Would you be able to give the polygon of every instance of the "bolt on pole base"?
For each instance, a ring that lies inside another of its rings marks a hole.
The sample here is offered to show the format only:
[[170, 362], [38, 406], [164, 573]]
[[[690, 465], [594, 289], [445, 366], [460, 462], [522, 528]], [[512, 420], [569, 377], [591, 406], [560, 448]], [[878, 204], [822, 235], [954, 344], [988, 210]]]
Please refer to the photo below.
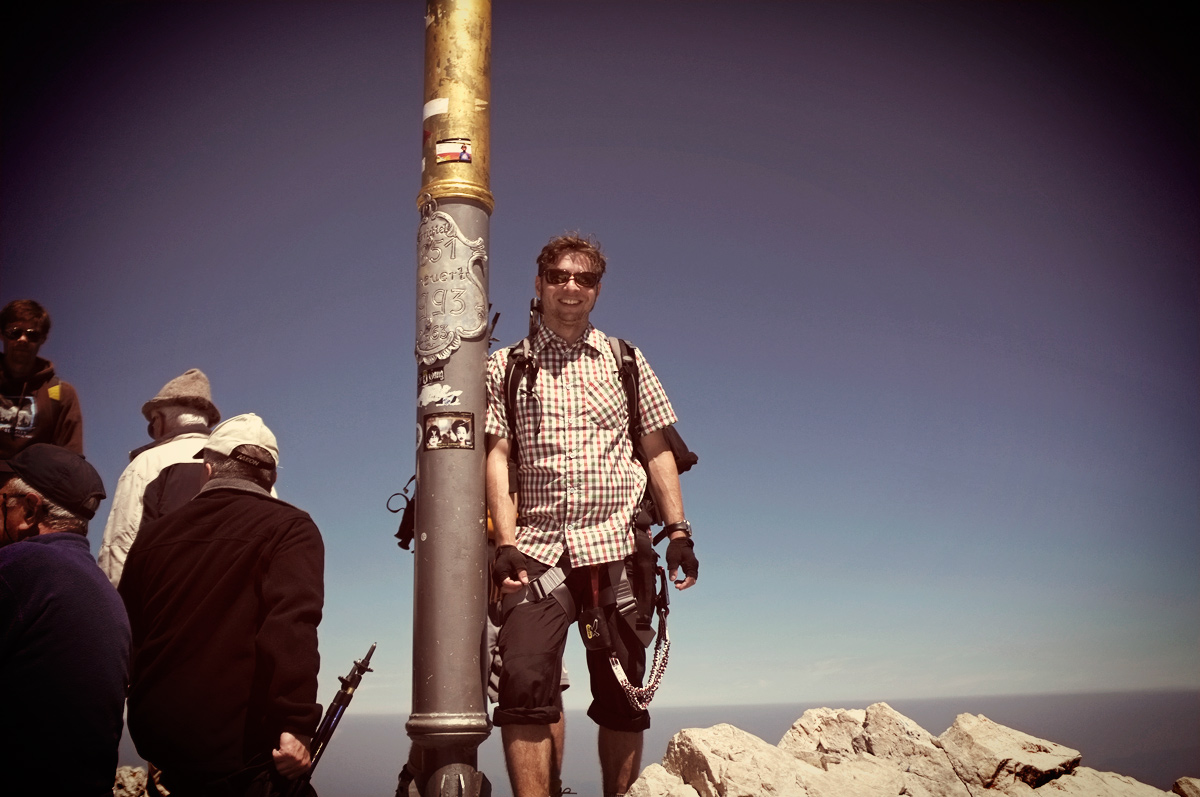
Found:
[[452, 763], [440, 768], [433, 773], [423, 785], [419, 780], [411, 783], [406, 794], [396, 797], [491, 797], [492, 791], [490, 782], [485, 775], [469, 765], [458, 763]]

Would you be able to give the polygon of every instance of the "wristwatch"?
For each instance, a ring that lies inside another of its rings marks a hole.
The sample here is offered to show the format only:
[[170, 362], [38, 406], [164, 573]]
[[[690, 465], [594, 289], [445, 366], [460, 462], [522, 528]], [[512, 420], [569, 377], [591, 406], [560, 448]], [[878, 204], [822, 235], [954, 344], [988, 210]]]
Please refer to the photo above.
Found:
[[683, 531], [689, 539], [692, 537], [692, 525], [687, 519], [669, 524], [665, 526], [662, 533], [669, 537], [674, 531]]

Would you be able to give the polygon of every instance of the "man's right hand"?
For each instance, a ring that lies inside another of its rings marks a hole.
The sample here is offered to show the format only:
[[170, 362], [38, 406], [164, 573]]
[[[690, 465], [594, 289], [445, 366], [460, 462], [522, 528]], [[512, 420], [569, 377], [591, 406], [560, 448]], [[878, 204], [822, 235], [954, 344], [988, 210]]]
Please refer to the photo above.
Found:
[[311, 759], [308, 745], [301, 739], [288, 732], [281, 732], [279, 748], [273, 750], [272, 754], [274, 765], [279, 774], [289, 779], [295, 779], [308, 770], [311, 764]]
[[492, 568], [492, 580], [504, 594], [515, 592], [528, 585], [527, 564], [525, 556], [513, 545], [501, 545], [497, 549]]

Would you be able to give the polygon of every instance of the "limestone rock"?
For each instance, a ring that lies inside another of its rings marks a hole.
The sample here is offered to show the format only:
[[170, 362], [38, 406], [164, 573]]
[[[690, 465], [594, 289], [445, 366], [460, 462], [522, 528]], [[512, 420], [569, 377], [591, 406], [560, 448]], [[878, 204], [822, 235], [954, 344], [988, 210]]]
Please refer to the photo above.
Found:
[[[960, 714], [952, 726], [939, 737], [939, 743], [948, 755], [955, 771], [973, 797], [994, 797], [997, 791], [1013, 797], [1024, 797], [1037, 788], [1073, 771], [1078, 765], [1081, 757], [1078, 751], [996, 724], [982, 715]], [[991, 795], [984, 795], [984, 790], [991, 790]]]
[[863, 736], [863, 728], [866, 712], [862, 710], [837, 710], [826, 708], [808, 709], [789, 729], [779, 744], [780, 748], [794, 755], [798, 752], [851, 756], [866, 749], [866, 742]]
[[1060, 777], [1031, 792], [1034, 797], [1062, 797], [1067, 794], [1076, 797], [1169, 797], [1170, 793], [1139, 782], [1130, 777], [1108, 772], [1100, 772], [1087, 767], [1079, 766], [1068, 775]]
[[[879, 797], [886, 795], [909, 797], [1172, 797], [1167, 793], [1124, 776], [1079, 766], [1079, 752], [996, 724], [984, 717], [964, 714], [940, 737], [935, 737], [882, 702], [861, 710], [814, 709], [805, 712], [775, 747], [728, 724], [681, 730], [670, 742], [662, 765], [650, 765], [630, 789], [630, 797]], [[1183, 797], [1199, 797], [1196, 780], [1182, 778], [1174, 791]]]
[[[673, 737], [663, 759], [663, 767], [693, 788], [702, 797], [760, 797], [767, 794], [810, 797], [800, 773], [803, 768], [818, 772], [816, 767], [798, 760], [784, 751], [731, 725], [720, 724], [707, 729], [684, 729]], [[648, 797], [663, 797], [664, 793], [651, 793]], [[635, 785], [640, 784], [646, 776], [644, 772]]]
[[904, 794], [913, 797], [970, 797], [969, 792], [956, 775], [946, 754], [936, 743], [932, 735], [884, 703], [876, 703], [863, 710], [810, 709], [792, 726], [779, 743], [779, 747], [799, 759], [831, 773], [825, 777], [809, 777], [810, 789], [835, 788], [846, 794], [851, 789], [863, 789], [868, 780], [879, 794]]
[[[701, 797], [759, 797], [764, 794], [785, 797], [871, 797], [906, 794], [916, 797], [954, 792], [905, 791], [907, 776], [903, 767], [865, 752], [854, 752], [855, 738], [861, 748], [867, 743], [861, 726], [866, 712], [826, 712], [802, 717], [777, 748], [730, 725], [718, 725], [708, 729], [684, 729], [672, 739], [663, 763], [664, 772], [680, 779], [673, 782], [649, 767], [630, 790], [639, 797], [677, 797], [670, 789], [686, 783]], [[946, 770], [953, 779], [953, 772], [946, 763]], [[958, 794], [968, 797], [964, 788]]]
[[969, 792], [957, 775], [947, 754], [930, 733], [885, 703], [877, 703], [867, 707], [863, 728], [868, 753], [894, 764], [897, 769], [903, 772], [903, 793], [912, 797], [969, 797]]
[[631, 787], [627, 793], [627, 797], [699, 797], [696, 790], [683, 782], [681, 778], [669, 772], [659, 764], [652, 764], [643, 771], [638, 779]]
[[805, 781], [809, 797], [878, 797], [882, 795], [905, 795], [904, 773], [892, 764], [865, 753], [831, 764], [828, 769], [810, 774]]
[[1189, 777], [1184, 777], [1179, 779], [1173, 784], [1172, 792], [1183, 797], [1200, 797], [1200, 779]]
[[116, 769], [113, 797], [141, 797], [145, 794], [147, 781], [147, 773], [145, 769], [140, 767], [121, 766]]

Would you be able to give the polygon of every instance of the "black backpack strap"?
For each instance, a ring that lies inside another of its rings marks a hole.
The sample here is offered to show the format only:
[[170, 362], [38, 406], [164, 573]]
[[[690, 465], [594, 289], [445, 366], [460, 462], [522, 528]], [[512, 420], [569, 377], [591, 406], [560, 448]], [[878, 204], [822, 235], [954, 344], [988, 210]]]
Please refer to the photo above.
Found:
[[[626, 393], [629, 409], [629, 432], [635, 456], [648, 472], [648, 462], [640, 443], [639, 431], [640, 425], [638, 396], [640, 376], [633, 345], [626, 340], [609, 337], [609, 341], [617, 363], [621, 381]], [[670, 425], [663, 429], [666, 442], [673, 455], [678, 473], [682, 474], [698, 462], [698, 456], [690, 450], [674, 426]], [[662, 520], [648, 488], [635, 517], [635, 524], [646, 527], [661, 524]]]
[[629, 433], [635, 456], [644, 467], [647, 463], [639, 444], [639, 412], [638, 393], [640, 376], [632, 344], [623, 339], [608, 337], [618, 369], [618, 373], [627, 398], [628, 410]]
[[536, 384], [538, 367], [532, 356], [530, 338], [525, 338], [519, 343], [509, 348], [504, 380], [504, 396], [506, 415], [509, 433], [509, 493], [518, 492], [517, 468], [519, 463], [516, 413], [520, 384], [523, 380], [527, 382], [532, 390]]

